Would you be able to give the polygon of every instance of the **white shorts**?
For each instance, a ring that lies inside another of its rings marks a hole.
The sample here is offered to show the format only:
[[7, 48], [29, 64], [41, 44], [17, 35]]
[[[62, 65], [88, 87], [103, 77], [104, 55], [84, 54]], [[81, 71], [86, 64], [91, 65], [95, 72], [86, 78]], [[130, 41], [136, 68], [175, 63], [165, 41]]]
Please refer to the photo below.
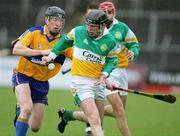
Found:
[[96, 100], [103, 100], [103, 102], [106, 98], [105, 93], [105, 84], [97, 86], [96, 87], [95, 83], [97, 80], [98, 79], [85, 77], [79, 76], [72, 76], [71, 85], [71, 91], [74, 97], [75, 101], [75, 103], [79, 105], [82, 101], [88, 98], [94, 98]]
[[[108, 79], [109, 81], [122, 88], [127, 89], [128, 89], [128, 79], [127, 72], [125, 68], [117, 68], [113, 70], [110, 75]], [[118, 93], [120, 94], [118, 95], [128, 95], [128, 92], [121, 91], [112, 91], [108, 89], [105, 89], [105, 93], [107, 97], [109, 95], [115, 93], [119, 92]]]

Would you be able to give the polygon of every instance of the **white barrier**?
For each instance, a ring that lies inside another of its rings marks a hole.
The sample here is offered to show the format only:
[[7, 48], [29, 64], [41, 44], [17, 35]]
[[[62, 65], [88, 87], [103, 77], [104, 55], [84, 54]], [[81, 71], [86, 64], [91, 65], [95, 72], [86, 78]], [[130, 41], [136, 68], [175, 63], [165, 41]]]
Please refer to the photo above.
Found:
[[[11, 80], [13, 68], [16, 66], [18, 59], [18, 57], [9, 56], [7, 57], [0, 57], [0, 86], [11, 86]], [[131, 87], [135, 87], [136, 88], [144, 84], [144, 76], [145, 74], [144, 67], [140, 65], [141, 66], [136, 65], [134, 66], [129, 68], [128, 71], [129, 86]], [[66, 89], [70, 89], [70, 83], [71, 79], [70, 72], [64, 75], [63, 76], [61, 72], [59, 72], [56, 76], [51, 79], [50, 80], [50, 86], [51, 88]], [[70, 68], [71, 62], [70, 60], [66, 59], [66, 60], [62, 68], [62, 70], [66, 70]]]
[[[13, 68], [15, 67], [18, 61], [18, 57], [8, 56], [4, 57], [0, 57], [0, 86], [11, 86], [11, 80]], [[70, 73], [68, 73], [64, 75], [60, 74], [62, 73], [60, 71], [55, 77], [50, 80], [50, 87], [53, 88], [65, 89], [69, 89], [71, 77], [70, 79]], [[66, 68], [70, 67], [70, 62], [71, 61], [67, 60], [65, 62], [66, 65], [63, 65], [62, 69], [66, 69]]]

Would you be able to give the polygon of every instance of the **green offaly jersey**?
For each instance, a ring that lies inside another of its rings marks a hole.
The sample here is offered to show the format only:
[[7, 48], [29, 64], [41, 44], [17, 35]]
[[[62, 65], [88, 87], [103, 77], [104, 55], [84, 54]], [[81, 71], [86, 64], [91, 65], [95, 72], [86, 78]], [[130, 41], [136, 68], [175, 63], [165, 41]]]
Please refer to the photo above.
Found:
[[116, 41], [112, 35], [111, 35], [107, 29], [105, 29], [104, 34], [100, 37], [96, 38], [92, 38], [88, 36], [87, 31], [85, 26], [78, 26], [70, 31], [67, 35], [64, 35], [62, 39], [55, 45], [51, 52], [51, 54], [55, 55], [56, 56], [60, 54], [63, 50], [70, 47], [74, 44], [73, 58], [72, 63], [71, 74], [77, 76], [84, 76], [92, 78], [98, 78], [102, 72], [106, 74], [106, 76], [108, 76], [112, 70], [116, 68], [117, 61], [116, 52]]
[[127, 49], [133, 51], [135, 59], [139, 54], [140, 48], [140, 47], [137, 39], [135, 35], [132, 31], [127, 25], [122, 22], [120, 22], [116, 19], [113, 20], [113, 25], [109, 28], [109, 32], [114, 36], [119, 45], [119, 51], [121, 51], [117, 54], [118, 58], [118, 67], [124, 68], [128, 67], [128, 58], [126, 57], [127, 51]]

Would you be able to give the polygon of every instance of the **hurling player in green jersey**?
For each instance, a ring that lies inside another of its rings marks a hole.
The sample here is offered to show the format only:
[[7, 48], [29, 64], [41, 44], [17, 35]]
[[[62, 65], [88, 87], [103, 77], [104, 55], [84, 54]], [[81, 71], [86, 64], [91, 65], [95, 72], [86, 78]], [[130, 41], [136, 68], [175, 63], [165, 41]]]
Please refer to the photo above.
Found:
[[63, 50], [72, 46], [74, 47], [72, 63], [71, 71], [72, 79], [71, 88], [76, 104], [78, 104], [84, 112], [90, 125], [92, 130], [92, 134], [95, 136], [104, 136], [101, 124], [103, 116], [105, 97], [104, 88], [105, 90], [105, 83], [104, 85], [105, 80], [116, 67], [117, 61], [116, 52], [116, 42], [113, 36], [109, 32], [106, 27], [107, 15], [103, 11], [99, 10], [92, 10], [87, 14], [86, 19], [86, 25], [82, 26], [78, 26], [73, 29], [58, 42], [51, 51], [48, 57], [44, 57], [44, 61], [49, 62], [56, 58]]

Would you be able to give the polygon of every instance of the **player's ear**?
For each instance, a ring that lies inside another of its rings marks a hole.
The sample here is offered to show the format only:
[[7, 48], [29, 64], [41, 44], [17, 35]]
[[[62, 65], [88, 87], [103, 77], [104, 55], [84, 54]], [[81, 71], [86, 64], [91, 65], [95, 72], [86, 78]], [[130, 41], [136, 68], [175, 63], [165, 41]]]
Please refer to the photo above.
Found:
[[116, 11], [113, 12], [114, 16], [115, 18], [116, 16]]
[[49, 18], [47, 17], [45, 17], [45, 24], [48, 25], [49, 23]]

